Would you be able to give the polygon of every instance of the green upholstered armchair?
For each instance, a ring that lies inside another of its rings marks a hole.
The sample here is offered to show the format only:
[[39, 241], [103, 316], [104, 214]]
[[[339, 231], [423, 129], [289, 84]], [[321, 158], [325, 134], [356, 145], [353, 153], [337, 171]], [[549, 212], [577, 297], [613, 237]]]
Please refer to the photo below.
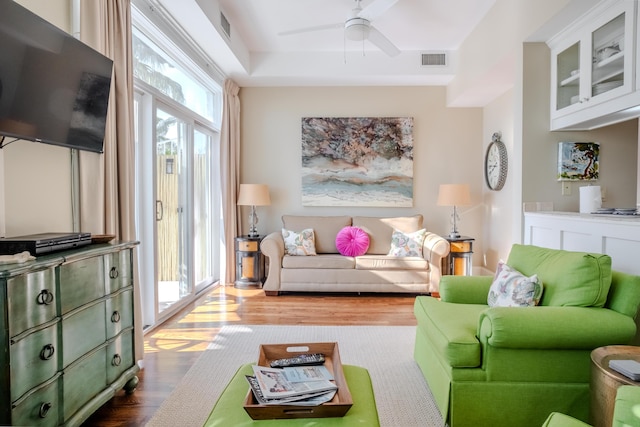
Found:
[[640, 277], [611, 271], [611, 258], [606, 255], [555, 250], [525, 245], [514, 245], [506, 264], [527, 276], [536, 274], [543, 284], [544, 290], [538, 307], [488, 307], [487, 297], [493, 280], [492, 276], [443, 276], [440, 285], [440, 299], [424, 296], [417, 296], [414, 307], [417, 323], [414, 357], [428, 383], [441, 414], [450, 427], [480, 426], [511, 427], [541, 426], [551, 412], [561, 412], [587, 422], [589, 411], [590, 352], [600, 346], [630, 343], [636, 334], [635, 318], [640, 304]]
[[[611, 427], [640, 427], [640, 387], [628, 385], [622, 385], [617, 389], [612, 423]], [[588, 427], [590, 425], [564, 414], [553, 412], [541, 427]]]

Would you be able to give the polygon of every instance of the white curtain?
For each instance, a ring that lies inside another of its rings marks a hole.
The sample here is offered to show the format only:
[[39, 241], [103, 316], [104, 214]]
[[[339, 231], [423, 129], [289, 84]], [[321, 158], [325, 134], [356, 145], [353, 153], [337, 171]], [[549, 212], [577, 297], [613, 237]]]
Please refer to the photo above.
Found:
[[[134, 137], [132, 36], [130, 0], [81, 0], [81, 40], [114, 61], [114, 66], [103, 154], [80, 152], [79, 160], [80, 174], [80, 192], [79, 196], [80, 208], [80, 230], [97, 234], [114, 234], [118, 240], [132, 241], [136, 239], [135, 220], [135, 156]], [[135, 352], [136, 361], [143, 359], [144, 345], [139, 277], [136, 260], [134, 260], [134, 290], [136, 347]]]
[[221, 136], [221, 176], [225, 253], [225, 284], [232, 284], [235, 280], [235, 256], [234, 245], [235, 237], [239, 235], [239, 223], [238, 219], [239, 209], [236, 204], [239, 187], [240, 155], [240, 111], [239, 88], [237, 84], [231, 80], [227, 79], [224, 84]]

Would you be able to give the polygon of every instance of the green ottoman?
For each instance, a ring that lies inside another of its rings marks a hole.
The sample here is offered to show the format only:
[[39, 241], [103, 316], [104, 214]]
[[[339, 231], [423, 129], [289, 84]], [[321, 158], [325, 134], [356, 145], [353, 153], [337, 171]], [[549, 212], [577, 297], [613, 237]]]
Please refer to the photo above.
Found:
[[342, 365], [353, 401], [353, 405], [344, 417], [259, 420], [253, 420], [247, 413], [243, 407], [243, 403], [249, 389], [245, 376], [254, 373], [250, 364], [241, 366], [219, 398], [205, 424], [206, 427], [211, 427], [215, 426], [224, 427], [251, 426], [261, 427], [280, 426], [294, 427], [311, 426], [331, 426], [342, 427], [361, 426], [371, 427], [380, 426], [370, 378], [367, 370], [363, 368], [349, 365]]

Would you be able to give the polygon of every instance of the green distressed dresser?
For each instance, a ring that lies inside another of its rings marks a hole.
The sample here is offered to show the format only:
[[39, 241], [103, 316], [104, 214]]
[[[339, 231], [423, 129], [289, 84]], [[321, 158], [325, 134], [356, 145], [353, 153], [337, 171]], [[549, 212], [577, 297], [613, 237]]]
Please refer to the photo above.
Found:
[[0, 425], [38, 426], [79, 425], [123, 387], [129, 393], [134, 391], [138, 382], [136, 375], [139, 369], [134, 359], [133, 274], [133, 251], [138, 242], [119, 242], [112, 244], [96, 244], [77, 249], [49, 254], [23, 264], [0, 265]]

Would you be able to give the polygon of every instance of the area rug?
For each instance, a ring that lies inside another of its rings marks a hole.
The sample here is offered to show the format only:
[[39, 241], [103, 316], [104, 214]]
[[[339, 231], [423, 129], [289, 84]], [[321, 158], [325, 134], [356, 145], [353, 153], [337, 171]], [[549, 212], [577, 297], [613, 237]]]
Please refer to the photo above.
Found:
[[424, 426], [429, 427], [444, 426], [443, 422], [426, 382], [413, 358], [413, 347], [415, 336], [415, 326], [310, 326], [234, 325], [224, 327], [170, 395], [164, 402], [147, 425], [153, 427], [202, 426], [207, 419], [217, 399], [240, 365], [257, 361], [259, 344], [268, 344], [315, 342], [337, 342], [342, 363], [360, 366], [368, 369], [372, 380], [381, 426], [396, 427]]

